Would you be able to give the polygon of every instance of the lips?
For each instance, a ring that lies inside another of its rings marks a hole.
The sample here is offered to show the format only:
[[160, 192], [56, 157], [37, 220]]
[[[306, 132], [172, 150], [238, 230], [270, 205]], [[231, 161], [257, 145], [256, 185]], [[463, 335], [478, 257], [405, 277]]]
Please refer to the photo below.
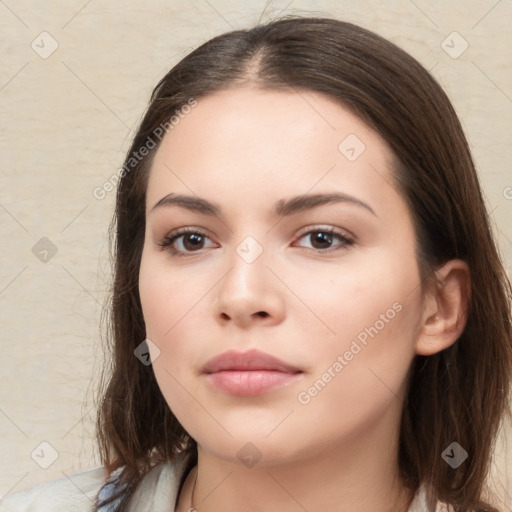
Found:
[[228, 351], [215, 357], [207, 362], [202, 369], [202, 373], [213, 387], [226, 393], [237, 396], [254, 396], [287, 386], [302, 375], [300, 368], [290, 365], [275, 357], [256, 350], [244, 352]]
[[203, 373], [209, 374], [224, 371], [236, 370], [243, 371], [259, 370], [276, 371], [287, 373], [297, 373], [302, 371], [298, 368], [287, 364], [279, 359], [272, 356], [256, 350], [252, 350], [243, 353], [233, 351], [229, 351], [219, 355], [207, 362], [203, 368]]

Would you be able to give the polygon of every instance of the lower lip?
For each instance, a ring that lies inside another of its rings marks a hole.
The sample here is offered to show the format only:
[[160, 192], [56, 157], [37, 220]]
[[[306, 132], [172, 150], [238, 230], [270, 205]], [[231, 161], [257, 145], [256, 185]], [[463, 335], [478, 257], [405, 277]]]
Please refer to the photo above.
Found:
[[212, 386], [226, 393], [237, 396], [256, 396], [279, 388], [286, 387], [299, 377], [302, 373], [288, 373], [280, 371], [264, 370], [242, 371], [231, 370], [229, 371], [222, 371], [206, 375], [208, 380]]

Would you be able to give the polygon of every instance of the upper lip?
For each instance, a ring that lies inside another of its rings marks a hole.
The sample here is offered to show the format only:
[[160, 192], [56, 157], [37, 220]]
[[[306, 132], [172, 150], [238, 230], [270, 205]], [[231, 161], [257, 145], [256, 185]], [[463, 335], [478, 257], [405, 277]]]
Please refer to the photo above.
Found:
[[302, 371], [298, 368], [290, 365], [275, 357], [254, 349], [244, 352], [239, 352], [231, 350], [223, 353], [209, 360], [203, 367], [202, 372], [208, 374], [224, 371], [255, 371], [260, 370], [275, 371], [279, 371], [287, 373], [297, 373]]

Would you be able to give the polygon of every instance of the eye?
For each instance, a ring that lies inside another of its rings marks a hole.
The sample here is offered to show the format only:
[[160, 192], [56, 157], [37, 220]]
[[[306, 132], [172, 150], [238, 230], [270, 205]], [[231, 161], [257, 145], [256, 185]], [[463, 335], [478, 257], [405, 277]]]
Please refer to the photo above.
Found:
[[207, 241], [210, 241], [211, 245], [209, 246], [215, 246], [208, 236], [194, 228], [182, 228], [164, 237], [158, 244], [159, 247], [170, 252], [173, 256], [185, 256], [191, 253], [198, 252], [203, 249], [207, 248]]
[[[342, 233], [338, 232], [333, 228], [320, 228], [316, 229], [311, 229], [299, 237], [299, 240], [305, 239], [305, 240], [309, 241], [309, 248], [310, 248], [319, 252], [330, 252], [345, 248], [354, 244], [354, 240]], [[333, 246], [334, 242], [338, 242], [334, 247]]]

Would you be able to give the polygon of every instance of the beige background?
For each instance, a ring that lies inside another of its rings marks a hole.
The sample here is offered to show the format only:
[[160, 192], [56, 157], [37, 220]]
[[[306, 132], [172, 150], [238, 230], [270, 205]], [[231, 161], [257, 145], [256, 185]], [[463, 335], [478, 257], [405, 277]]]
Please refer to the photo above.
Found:
[[[509, 275], [512, 264], [512, 175], [509, 156], [512, 145], [512, 0], [429, 2], [425, 0], [359, 1], [258, 0], [254, 1], [205, 0], [137, 1], [72, 1], [0, 0], [0, 91], [1, 125], [0, 224], [1, 228], [0, 307], [2, 362], [0, 369], [0, 496], [97, 465], [93, 439], [94, 398], [93, 392], [102, 358], [99, 336], [99, 319], [108, 284], [107, 228], [113, 206], [114, 192], [101, 201], [93, 198], [93, 189], [104, 184], [121, 165], [132, 133], [144, 110], [152, 87], [187, 51], [215, 35], [234, 28], [243, 28], [286, 13], [324, 15], [358, 23], [387, 37], [419, 59], [446, 89], [462, 120], [474, 154]], [[498, 448], [494, 472], [502, 500], [512, 507], [512, 435], [510, 427]]]

